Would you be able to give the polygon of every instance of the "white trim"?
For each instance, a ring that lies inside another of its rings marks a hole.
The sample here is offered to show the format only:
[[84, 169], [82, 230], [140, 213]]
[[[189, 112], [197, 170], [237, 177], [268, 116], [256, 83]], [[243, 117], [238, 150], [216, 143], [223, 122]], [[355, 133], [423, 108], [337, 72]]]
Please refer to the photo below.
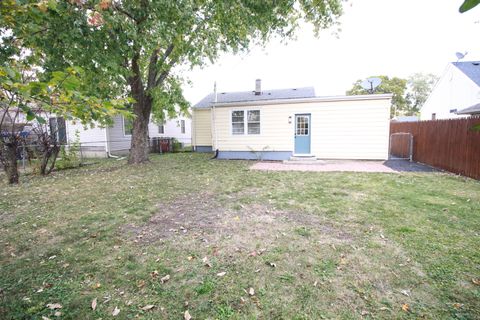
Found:
[[[238, 108], [230, 110], [230, 117], [229, 119], [230, 129], [229, 129], [231, 137], [236, 136], [261, 136], [263, 131], [262, 128], [262, 113], [261, 109], [257, 108]], [[249, 134], [248, 131], [248, 112], [251, 111], [259, 111], [260, 115], [260, 122], [259, 120], [260, 128], [260, 133], [256, 134]], [[234, 111], [243, 111], [244, 113], [243, 118], [244, 116], [244, 133], [242, 134], [233, 134], [232, 117]]]
[[208, 107], [194, 107], [194, 109], [209, 109], [213, 107], [228, 107], [243, 106], [247, 107], [252, 106], [269, 105], [288, 104], [299, 103], [322, 102], [349, 101], [376, 100], [390, 100], [393, 96], [393, 94], [372, 94], [368, 95], [363, 95], [341, 96], [331, 96], [321, 97], [303, 98], [283, 99], [261, 100], [249, 101], [245, 101], [222, 103], [214, 103]]

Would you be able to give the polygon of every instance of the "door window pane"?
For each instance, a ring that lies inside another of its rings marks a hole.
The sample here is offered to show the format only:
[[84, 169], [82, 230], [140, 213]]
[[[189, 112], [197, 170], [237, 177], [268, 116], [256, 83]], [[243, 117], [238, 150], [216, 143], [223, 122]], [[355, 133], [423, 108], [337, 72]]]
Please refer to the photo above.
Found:
[[296, 119], [296, 135], [308, 135], [309, 133], [309, 117], [307, 116], [297, 116]]

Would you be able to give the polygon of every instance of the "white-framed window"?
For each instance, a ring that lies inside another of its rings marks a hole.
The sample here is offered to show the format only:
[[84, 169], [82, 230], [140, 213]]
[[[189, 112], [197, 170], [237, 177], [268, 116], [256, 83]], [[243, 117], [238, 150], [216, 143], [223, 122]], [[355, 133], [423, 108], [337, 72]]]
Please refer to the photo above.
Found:
[[129, 119], [122, 116], [123, 124], [123, 130], [124, 136], [131, 136], [133, 131], [133, 119]]
[[232, 119], [231, 117], [232, 125], [232, 134], [235, 135], [243, 135], [245, 131], [244, 111], [243, 110], [239, 110], [237, 111], [232, 111]]
[[260, 119], [260, 110], [233, 110], [231, 119], [232, 129], [232, 135], [243, 135], [245, 134], [250, 135], [256, 135], [260, 134], [260, 130], [261, 124]]
[[158, 125], [158, 133], [160, 134], [164, 134], [165, 132], [165, 128], [164, 124], [160, 124], [162, 125]]
[[181, 132], [183, 134], [185, 134], [185, 120], [181, 120], [180, 122]]

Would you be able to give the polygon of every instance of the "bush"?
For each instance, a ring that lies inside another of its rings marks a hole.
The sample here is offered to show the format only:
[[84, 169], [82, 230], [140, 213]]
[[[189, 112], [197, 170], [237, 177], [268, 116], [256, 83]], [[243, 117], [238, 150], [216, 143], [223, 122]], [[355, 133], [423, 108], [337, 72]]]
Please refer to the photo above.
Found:
[[68, 149], [66, 146], [62, 146], [60, 152], [60, 158], [57, 162], [56, 167], [57, 170], [61, 170], [78, 167], [81, 163], [79, 158], [80, 146], [80, 141], [79, 132], [77, 131], [75, 135], [75, 139], [70, 145]]
[[179, 152], [182, 148], [182, 143], [177, 140], [178, 139], [172, 138], [171, 143], [172, 141], [172, 146], [173, 152]]

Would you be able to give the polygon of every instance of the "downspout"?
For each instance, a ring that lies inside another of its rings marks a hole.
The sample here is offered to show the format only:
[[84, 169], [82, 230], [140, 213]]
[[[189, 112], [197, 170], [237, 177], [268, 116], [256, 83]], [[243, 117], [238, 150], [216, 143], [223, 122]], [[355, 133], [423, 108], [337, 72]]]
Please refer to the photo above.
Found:
[[110, 151], [110, 148], [108, 136], [108, 126], [106, 126], [105, 129], [105, 144], [107, 156], [107, 158], [112, 158], [117, 159], [121, 158], [118, 156], [112, 155]]
[[215, 81], [214, 86], [214, 102], [212, 106], [212, 127], [214, 135], [214, 139], [215, 155], [214, 159], [215, 158], [218, 156], [218, 139], [216, 127], [216, 121], [215, 106], [218, 101], [217, 86]]

